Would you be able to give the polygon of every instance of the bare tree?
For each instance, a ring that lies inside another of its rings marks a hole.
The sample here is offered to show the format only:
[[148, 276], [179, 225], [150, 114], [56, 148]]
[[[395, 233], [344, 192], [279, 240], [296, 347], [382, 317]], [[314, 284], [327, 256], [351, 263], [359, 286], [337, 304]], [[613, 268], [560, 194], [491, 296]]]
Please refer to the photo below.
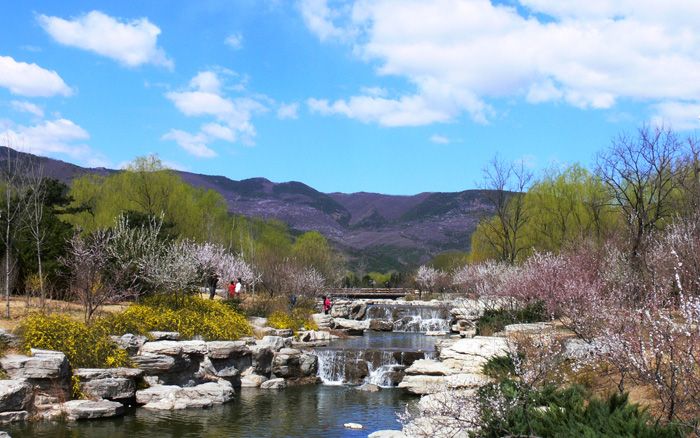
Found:
[[483, 170], [484, 174], [484, 181], [480, 187], [495, 209], [495, 217], [482, 221], [481, 225], [484, 231], [483, 236], [489, 246], [497, 253], [500, 260], [513, 264], [520, 252], [524, 249], [520, 243], [520, 232], [529, 219], [525, 206], [525, 195], [533, 178], [533, 173], [525, 165], [523, 161], [515, 163], [506, 163], [496, 155]]
[[27, 198], [23, 208], [25, 208], [24, 217], [26, 228], [29, 232], [35, 246], [38, 266], [39, 287], [40, 291], [41, 308], [45, 308], [45, 300], [46, 296], [45, 291], [44, 278], [42, 266], [42, 250], [46, 237], [46, 230], [43, 223], [46, 197], [46, 181], [43, 175], [43, 166], [38, 163], [33, 163], [27, 170], [25, 175], [27, 187]]
[[641, 261], [644, 241], [650, 232], [663, 226], [674, 212], [674, 195], [680, 187], [680, 181], [676, 171], [679, 164], [683, 145], [676, 133], [663, 125], [651, 128], [645, 125], [639, 129], [636, 137], [625, 133], [614, 139], [610, 148], [597, 156], [597, 171], [608, 188], [615, 203], [622, 211], [629, 228], [631, 244], [630, 252], [638, 265]]
[[26, 188], [24, 176], [25, 172], [24, 163], [17, 152], [9, 147], [10, 141], [6, 138], [6, 145], [3, 149], [5, 153], [4, 161], [0, 166], [0, 180], [3, 185], [5, 198], [0, 213], [0, 218], [3, 228], [0, 237], [5, 246], [3, 277], [7, 311], [6, 316], [10, 318], [10, 296], [12, 288], [12, 274], [16, 267], [16, 259], [12, 254], [16, 239], [22, 223], [21, 217], [24, 210], [24, 201]]

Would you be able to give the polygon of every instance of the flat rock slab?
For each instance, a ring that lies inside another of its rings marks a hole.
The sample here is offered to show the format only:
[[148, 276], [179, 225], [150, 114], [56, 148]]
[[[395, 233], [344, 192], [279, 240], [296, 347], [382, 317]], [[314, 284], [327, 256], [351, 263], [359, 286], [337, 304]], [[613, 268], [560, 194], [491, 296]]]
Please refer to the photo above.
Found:
[[239, 357], [245, 355], [250, 354], [250, 350], [245, 341], [211, 341], [206, 343], [208, 350], [208, 356], [212, 359], [226, 359], [232, 357]]
[[181, 337], [180, 333], [176, 332], [156, 331], [152, 331], [148, 333], [150, 337], [153, 341], [161, 341], [165, 340], [178, 341], [182, 338]]
[[287, 387], [287, 382], [282, 378], [274, 378], [276, 379], [271, 379], [266, 381], [261, 384], [260, 388], [265, 389], [283, 389]]
[[64, 353], [53, 352], [58, 354], [49, 355], [31, 356], [12, 354], [7, 355], [0, 359], [0, 365], [11, 379], [54, 379], [69, 376], [69, 365]]
[[128, 368], [122, 367], [120, 368], [109, 368], [105, 369], [99, 368], [79, 368], [73, 370], [73, 375], [78, 377], [82, 380], [89, 380], [113, 378], [125, 378], [138, 379], [144, 377], [144, 371], [137, 368]]
[[370, 434], [367, 438], [410, 438], [401, 431], [395, 430], [383, 430], [381, 431], [377, 431]]
[[233, 388], [229, 382], [225, 381], [218, 382], [210, 382], [192, 387], [182, 387], [171, 385], [159, 385], [144, 389], [136, 392], [136, 399], [139, 404], [145, 404], [145, 408], [166, 410], [192, 408], [195, 407], [208, 407], [214, 404], [222, 404], [232, 400], [235, 393]]
[[124, 412], [124, 408], [121, 403], [103, 400], [98, 401], [84, 400], [72, 400], [62, 404], [62, 409], [69, 420], [75, 420], [101, 418], [107, 418], [122, 415]]
[[[30, 419], [29, 411], [7, 411], [5, 412], [0, 412], [0, 423], [5, 423], [22, 421], [26, 421]], [[9, 435], [4, 432], [0, 432], [0, 438], [9, 437]]]
[[157, 354], [163, 354], [173, 356], [177, 356], [182, 354], [182, 346], [180, 342], [169, 340], [162, 340], [164, 341], [148, 342], [143, 345], [140, 350], [142, 354], [146, 353]]

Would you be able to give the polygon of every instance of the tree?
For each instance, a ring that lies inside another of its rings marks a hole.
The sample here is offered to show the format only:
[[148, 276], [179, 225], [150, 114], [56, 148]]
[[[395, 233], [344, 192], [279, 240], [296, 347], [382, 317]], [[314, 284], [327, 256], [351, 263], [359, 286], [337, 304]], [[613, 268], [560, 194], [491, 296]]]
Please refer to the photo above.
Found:
[[21, 159], [20, 154], [10, 148], [8, 139], [4, 150], [6, 156], [0, 168], [0, 180], [4, 186], [4, 198], [0, 218], [3, 228], [0, 237], [5, 246], [3, 277], [7, 309], [6, 316], [10, 318], [10, 297], [12, 286], [13, 271], [16, 275], [16, 259], [13, 253], [16, 249], [16, 239], [22, 226], [22, 215], [25, 210], [26, 181], [24, 177], [26, 162]]
[[478, 236], [486, 242], [495, 252], [500, 260], [513, 264], [524, 247], [520, 242], [522, 229], [530, 218], [525, 207], [525, 195], [533, 176], [532, 172], [526, 167], [523, 161], [516, 163], [506, 163], [496, 155], [483, 170], [484, 180], [480, 187], [493, 206], [495, 213], [493, 220], [489, 218], [484, 220], [480, 224], [482, 231]]
[[663, 126], [650, 127], [645, 125], [639, 129], [636, 136], [624, 133], [613, 140], [610, 148], [597, 156], [597, 172], [610, 192], [610, 196], [615, 202], [615, 206], [622, 210], [629, 232], [631, 243], [630, 251], [635, 261], [640, 265], [645, 239], [651, 231], [662, 228], [672, 216], [676, 204], [674, 198], [679, 194], [680, 182], [677, 172], [682, 150], [682, 143], [675, 132]]

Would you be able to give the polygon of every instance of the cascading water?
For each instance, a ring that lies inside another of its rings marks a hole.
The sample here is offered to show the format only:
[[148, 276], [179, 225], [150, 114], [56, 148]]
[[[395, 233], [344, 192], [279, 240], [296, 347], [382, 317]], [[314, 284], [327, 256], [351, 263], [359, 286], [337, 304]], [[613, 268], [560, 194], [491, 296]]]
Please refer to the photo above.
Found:
[[394, 329], [390, 332], [365, 331], [364, 336], [346, 338], [332, 341], [330, 346], [316, 348], [315, 352], [318, 358], [318, 375], [326, 385], [359, 385], [365, 383], [370, 383], [385, 387], [397, 386], [403, 377], [405, 368], [418, 359], [430, 359], [436, 357], [434, 344], [438, 338], [422, 334], [429, 331], [449, 332], [449, 308], [433, 306], [400, 305], [370, 305], [365, 314], [366, 320], [379, 319], [387, 322]]
[[449, 309], [444, 307], [432, 306], [402, 305], [373, 305], [368, 307], [366, 314], [366, 319], [379, 319], [389, 321], [393, 324], [393, 331], [399, 332], [420, 333], [431, 331], [449, 332], [450, 328], [449, 319]]

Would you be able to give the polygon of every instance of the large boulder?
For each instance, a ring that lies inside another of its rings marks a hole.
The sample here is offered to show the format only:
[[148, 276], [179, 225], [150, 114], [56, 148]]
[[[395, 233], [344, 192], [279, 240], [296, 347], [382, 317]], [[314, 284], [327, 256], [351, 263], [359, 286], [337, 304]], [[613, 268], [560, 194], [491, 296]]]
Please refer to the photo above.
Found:
[[393, 331], [393, 322], [389, 320], [383, 319], [370, 319], [369, 322], [369, 329], [375, 331]]
[[455, 374], [459, 371], [449, 367], [445, 363], [435, 360], [431, 360], [421, 359], [416, 361], [409, 367], [405, 371], [406, 374], [413, 375], [422, 375], [445, 376]]
[[208, 356], [212, 359], [227, 359], [231, 357], [238, 357], [246, 355], [250, 355], [250, 350], [245, 341], [211, 341], [207, 343], [208, 351]]
[[318, 365], [318, 359], [316, 355], [308, 353], [303, 353], [299, 350], [295, 349], [283, 348], [273, 358], [271, 371], [274, 376], [280, 378], [302, 378], [315, 376]]
[[234, 390], [231, 384], [225, 381], [210, 382], [190, 387], [183, 388], [178, 386], [170, 385], [160, 385], [140, 390], [136, 392], [136, 401], [141, 404], [144, 404], [144, 408], [160, 410], [165, 410], [184, 409], [194, 407], [209, 407], [213, 404], [220, 404], [225, 403], [233, 399], [234, 395]]
[[128, 333], [121, 336], [111, 336], [112, 340], [120, 347], [118, 348], [124, 349], [130, 356], [137, 354], [139, 350], [148, 340], [147, 336], [140, 335], [136, 335]]
[[9, 411], [22, 411], [28, 409], [32, 400], [32, 386], [27, 382], [19, 380], [0, 380], [0, 412]]
[[292, 339], [288, 337], [274, 336], [268, 336], [263, 337], [258, 343], [258, 345], [270, 347], [274, 352], [278, 352], [283, 348], [291, 348], [292, 344]]
[[2, 368], [11, 379], [54, 379], [68, 377], [70, 374], [68, 361], [64, 353], [42, 350], [32, 350], [32, 356], [27, 356], [14, 354], [10, 354], [0, 359], [0, 365]]
[[370, 321], [365, 320], [359, 321], [349, 319], [341, 318], [335, 318], [333, 322], [334, 324], [333, 329], [340, 330], [347, 330], [348, 335], [362, 335], [365, 330], [369, 329]]
[[465, 373], [481, 373], [483, 365], [492, 357], [504, 355], [508, 354], [509, 349], [507, 339], [499, 337], [495, 337], [475, 336], [474, 338], [467, 338], [461, 339], [445, 347], [440, 350], [440, 359], [449, 367]]

